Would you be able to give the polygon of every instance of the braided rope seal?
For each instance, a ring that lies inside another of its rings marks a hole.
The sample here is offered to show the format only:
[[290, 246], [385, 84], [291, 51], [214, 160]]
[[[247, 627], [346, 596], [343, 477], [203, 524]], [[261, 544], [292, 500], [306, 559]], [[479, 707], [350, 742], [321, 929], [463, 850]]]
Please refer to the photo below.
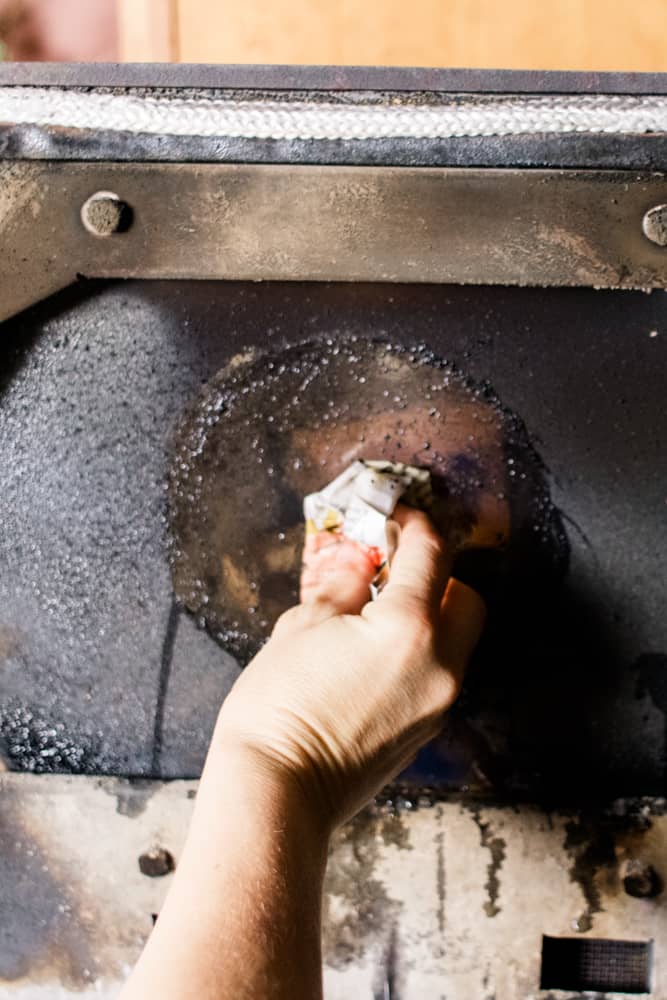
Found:
[[211, 97], [157, 97], [16, 86], [0, 88], [0, 122], [47, 127], [163, 135], [273, 139], [361, 140], [391, 138], [435, 139], [440, 138], [567, 133], [667, 133], [667, 96], [569, 95], [483, 97], [460, 94], [435, 103], [324, 103], [317, 101], [236, 100]]

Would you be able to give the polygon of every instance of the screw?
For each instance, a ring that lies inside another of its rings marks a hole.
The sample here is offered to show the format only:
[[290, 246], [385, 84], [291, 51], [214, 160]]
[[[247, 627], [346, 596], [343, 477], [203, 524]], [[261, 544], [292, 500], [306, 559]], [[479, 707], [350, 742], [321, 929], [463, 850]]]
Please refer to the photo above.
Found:
[[621, 875], [625, 892], [629, 895], [636, 898], [653, 898], [659, 895], [663, 889], [663, 882], [656, 870], [650, 865], [635, 859], [628, 859], [622, 866]]
[[642, 228], [645, 235], [650, 241], [660, 246], [667, 246], [667, 205], [662, 204], [654, 207], [648, 210], [643, 217]]
[[105, 237], [125, 232], [130, 228], [133, 220], [133, 213], [131, 207], [114, 193], [109, 191], [99, 191], [90, 196], [83, 205], [81, 209], [81, 219], [86, 229], [95, 236]]
[[174, 859], [170, 852], [163, 848], [157, 847], [141, 854], [138, 860], [139, 868], [142, 874], [151, 877], [161, 877], [173, 871], [175, 867]]

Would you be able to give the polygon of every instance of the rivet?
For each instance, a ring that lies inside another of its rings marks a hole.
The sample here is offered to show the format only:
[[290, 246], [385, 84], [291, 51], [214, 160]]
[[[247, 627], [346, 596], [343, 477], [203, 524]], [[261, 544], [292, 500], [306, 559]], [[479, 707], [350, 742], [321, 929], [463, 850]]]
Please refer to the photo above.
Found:
[[652, 242], [660, 246], [667, 246], [667, 204], [662, 204], [653, 207], [646, 212], [643, 218], [642, 227], [645, 236]]
[[84, 227], [92, 234], [99, 237], [107, 237], [119, 233], [126, 232], [131, 226], [133, 219], [133, 213], [131, 207], [114, 193], [109, 191], [97, 191], [86, 200], [81, 209], [81, 217]]
[[170, 852], [163, 848], [156, 847], [140, 855], [138, 860], [139, 868], [142, 874], [151, 877], [161, 877], [173, 871], [175, 867], [174, 859]]

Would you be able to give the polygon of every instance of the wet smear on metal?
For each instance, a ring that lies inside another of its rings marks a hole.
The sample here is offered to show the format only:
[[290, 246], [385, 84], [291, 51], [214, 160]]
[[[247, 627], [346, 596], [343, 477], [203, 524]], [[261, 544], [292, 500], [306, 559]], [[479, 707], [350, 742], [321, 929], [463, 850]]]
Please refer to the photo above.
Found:
[[455, 367], [422, 347], [408, 349], [367, 338], [353, 337], [313, 341], [230, 365], [211, 380], [184, 418], [177, 435], [169, 480], [172, 577], [177, 598], [224, 646], [246, 661], [267, 639], [279, 614], [297, 601], [303, 527], [302, 496], [326, 483], [358, 457], [383, 458], [431, 468], [438, 498], [432, 517], [460, 554], [454, 572], [483, 591], [536, 563], [559, 572], [567, 560], [567, 543], [560, 519], [550, 499], [545, 470], [518, 417], [505, 409], [489, 385], [475, 383]]
[[471, 813], [480, 833], [480, 840], [481, 846], [489, 850], [491, 858], [487, 868], [487, 879], [485, 886], [488, 898], [484, 905], [484, 910], [487, 916], [491, 918], [496, 916], [502, 910], [498, 903], [500, 888], [499, 873], [505, 859], [506, 851], [506, 843], [504, 839], [493, 835], [490, 822], [482, 820], [481, 811], [477, 808], [472, 808]]

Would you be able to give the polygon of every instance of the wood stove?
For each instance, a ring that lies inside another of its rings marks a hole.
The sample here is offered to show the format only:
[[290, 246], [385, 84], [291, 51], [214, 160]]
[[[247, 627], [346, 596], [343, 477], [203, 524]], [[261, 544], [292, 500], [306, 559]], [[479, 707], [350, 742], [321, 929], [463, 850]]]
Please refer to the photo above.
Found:
[[[290, 344], [377, 339], [402, 349], [422, 345], [495, 396], [515, 415], [539, 461], [560, 532], [557, 548], [515, 587], [487, 573], [491, 624], [445, 734], [339, 841], [340, 877], [348, 848], [385, 868], [386, 891], [364, 925], [354, 876], [341, 889], [357, 923], [329, 917], [327, 947], [330, 996], [375, 996], [394, 977], [393, 996], [440, 996], [440, 986], [463, 998], [551, 996], [539, 990], [541, 935], [650, 941], [664, 954], [665, 928], [660, 869], [667, 877], [667, 831], [663, 818], [667, 761], [666, 464], [667, 260], [667, 85], [663, 77], [291, 68], [0, 66], [1, 393], [0, 398], [0, 732], [6, 824], [20, 845], [41, 822], [38, 801], [81, 801], [99, 786], [115, 794], [119, 815], [145, 823], [144, 805], [154, 800], [164, 812], [140, 835], [181, 837], [163, 810], [200, 770], [218, 705], [241, 668], [230, 651], [174, 597], [169, 565], [168, 475], [179, 421], [224, 366], [250, 358], [279, 358]], [[53, 938], [71, 958], [77, 949], [58, 922], [57, 905], [81, 906], [53, 875], [53, 934], [28, 935], [33, 915], [17, 908], [26, 862], [21, 846], [4, 854], [12, 947], [0, 952], [0, 995], [21, 995], [23, 976], [45, 966], [49, 983], [115, 982], [134, 954], [151, 906], [142, 882], [128, 907], [106, 889], [109, 909], [132, 928], [132, 940], [101, 955], [90, 925], [80, 931], [92, 955], [66, 969], [45, 957]], [[466, 948], [444, 968], [437, 949], [461, 942], [462, 905], [445, 918], [443, 844], [466, 816], [477, 845], [450, 845], [452, 880], [469, 864], [481, 871], [479, 915], [467, 932], [486, 957], [483, 973], [467, 970]], [[397, 875], [401, 836], [433, 861], [433, 927], [418, 971], [408, 958], [414, 929]], [[540, 902], [525, 886], [552, 878], [537, 854], [558, 849], [557, 867], [576, 897]], [[628, 901], [623, 864], [651, 867], [645, 899]], [[516, 972], [499, 974], [507, 934], [517, 940]], [[47, 861], [63, 852], [44, 819], [39, 839]], [[91, 826], [67, 856], [98, 857]], [[584, 989], [591, 983], [546, 979], [543, 988]], [[658, 959], [651, 995], [667, 997]], [[555, 814], [553, 840], [541, 829]]]

